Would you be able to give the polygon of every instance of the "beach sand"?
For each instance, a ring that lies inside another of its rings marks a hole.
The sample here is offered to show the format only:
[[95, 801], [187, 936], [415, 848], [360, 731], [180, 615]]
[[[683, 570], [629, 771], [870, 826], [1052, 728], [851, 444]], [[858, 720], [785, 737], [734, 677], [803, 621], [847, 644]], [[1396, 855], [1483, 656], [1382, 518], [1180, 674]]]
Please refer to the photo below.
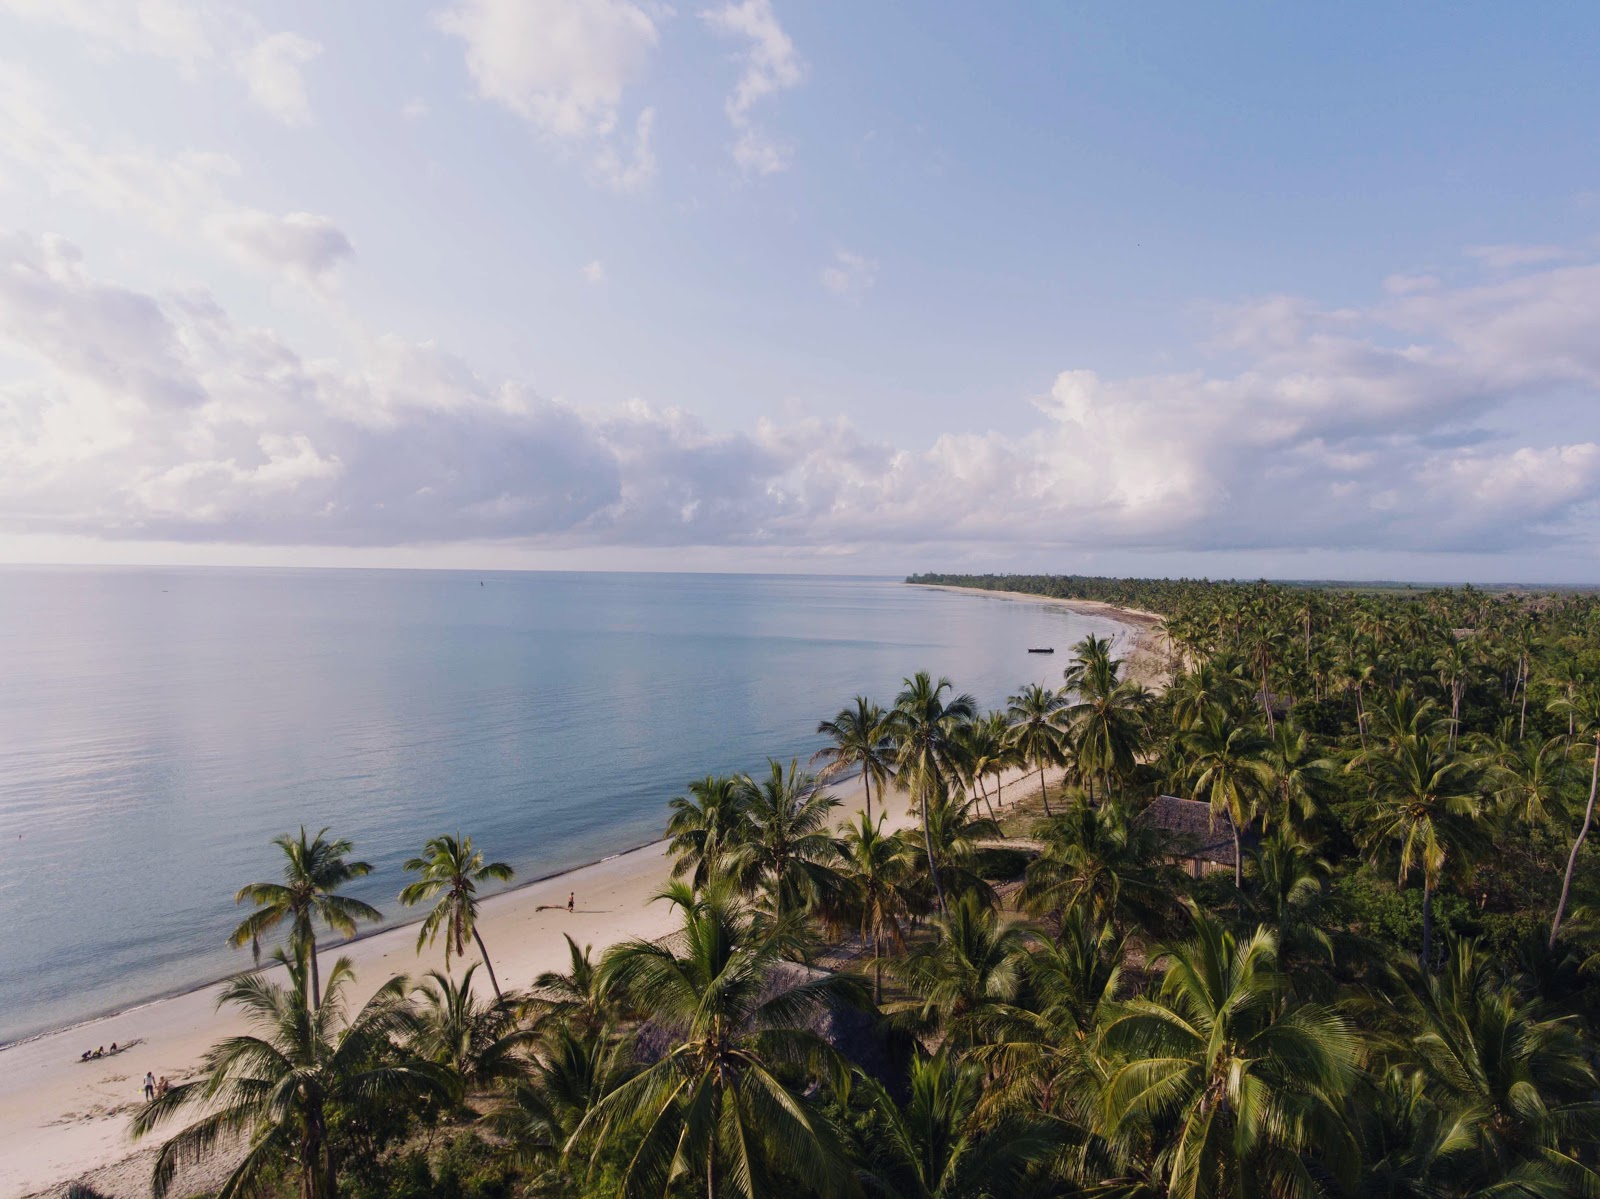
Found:
[[[128, 1138], [128, 1120], [142, 1102], [142, 1081], [147, 1071], [176, 1083], [190, 1077], [205, 1050], [221, 1037], [244, 1031], [242, 1020], [215, 1005], [221, 986], [213, 985], [20, 1043], [0, 1051], [0, 1196], [62, 1195], [70, 1181], [85, 1181], [117, 1199], [145, 1199], [158, 1136], [138, 1144]], [[670, 865], [662, 842], [492, 896], [484, 900], [479, 926], [504, 989], [525, 988], [543, 970], [565, 970], [570, 959], [563, 933], [598, 950], [628, 938], [660, 939], [677, 926], [669, 904], [649, 901], [668, 882]], [[319, 956], [324, 978], [338, 956], [350, 956], [357, 971], [356, 985], [346, 995], [352, 1010], [394, 973], [418, 977], [430, 968], [443, 968], [442, 946], [416, 953], [416, 924], [398, 926], [349, 943], [327, 946]], [[218, 1159], [207, 1168], [180, 1174], [174, 1195], [219, 1185], [230, 1163]], [[884, 806], [874, 793], [874, 811], [885, 811], [890, 828], [910, 823], [907, 796], [891, 790]], [[841, 800], [841, 816], [862, 808], [860, 781], [841, 778], [829, 787]], [[1036, 775], [1019, 770], [1004, 778], [1004, 798], [1037, 786]], [[134, 1044], [114, 1057], [80, 1063], [82, 1051], [112, 1044]], [[569, 891], [576, 894], [576, 912], [565, 911]]]

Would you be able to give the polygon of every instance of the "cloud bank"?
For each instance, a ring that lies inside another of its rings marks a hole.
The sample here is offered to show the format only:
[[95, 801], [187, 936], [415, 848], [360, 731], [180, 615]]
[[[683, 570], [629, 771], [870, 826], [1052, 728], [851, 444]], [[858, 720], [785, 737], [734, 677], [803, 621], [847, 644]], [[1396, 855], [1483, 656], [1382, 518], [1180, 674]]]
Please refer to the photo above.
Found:
[[[1219, 314], [1216, 370], [1111, 379], [1069, 368], [1033, 401], [1035, 425], [1023, 434], [947, 433], [923, 444], [889, 445], [862, 437], [846, 420], [765, 421], [746, 431], [713, 434], [687, 412], [642, 404], [601, 412], [543, 398], [523, 381], [487, 378], [437, 345], [357, 335], [336, 359], [308, 359], [273, 330], [243, 326], [206, 293], [149, 294], [109, 279], [64, 239], [15, 234], [0, 240], [0, 355], [20, 366], [0, 389], [0, 522], [8, 531], [237, 544], [375, 546], [504, 541], [533, 546], [790, 546], [816, 553], [864, 553], [881, 546], [1174, 550], [1293, 549], [1483, 552], [1544, 546], [1593, 553], [1600, 447], [1584, 431], [1535, 441], [1504, 431], [1506, 418], [1535, 427], [1600, 388], [1600, 264], [1544, 265], [1474, 283], [1391, 292], [1365, 309], [1324, 311], [1304, 300], [1276, 297]], [[342, 244], [315, 221], [298, 221], [308, 263], [343, 256]], [[291, 258], [268, 222], [268, 255]]]

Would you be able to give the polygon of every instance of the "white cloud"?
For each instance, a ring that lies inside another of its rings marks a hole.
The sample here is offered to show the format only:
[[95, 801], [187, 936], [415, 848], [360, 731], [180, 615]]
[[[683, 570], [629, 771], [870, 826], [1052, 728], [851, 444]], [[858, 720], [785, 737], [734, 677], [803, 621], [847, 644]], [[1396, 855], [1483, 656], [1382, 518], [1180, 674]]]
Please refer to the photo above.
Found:
[[301, 69], [322, 54], [323, 48], [319, 43], [290, 32], [280, 32], [263, 38], [238, 56], [237, 68], [256, 104], [286, 124], [302, 125], [311, 123], [312, 111]]
[[[1590, 331], [1600, 319], [1600, 265], [1536, 270], [1488, 285], [1387, 296], [1364, 308], [1332, 310], [1281, 296], [1225, 313], [1231, 370], [1110, 378], [1083, 369], [1060, 372], [1024, 433], [950, 433], [895, 445], [865, 439], [845, 419], [791, 418], [732, 433], [711, 432], [688, 412], [640, 403], [602, 413], [543, 399], [519, 381], [491, 379], [434, 344], [348, 331], [339, 351], [309, 360], [273, 330], [240, 325], [206, 294], [155, 295], [104, 280], [59, 238], [0, 238], [0, 351], [23, 367], [0, 384], [0, 532], [253, 544], [391, 546], [503, 539], [538, 547], [631, 546], [795, 547], [840, 556], [925, 547], [935, 560], [1047, 550], [1500, 552], [1600, 548], [1589, 512], [1600, 499], [1600, 417], [1591, 416], [1600, 370]], [[1560, 427], [1559, 436], [1494, 430]]]
[[582, 269], [583, 277], [592, 285], [602, 285], [606, 280], [606, 272], [603, 264], [599, 259], [588, 262]]
[[724, 108], [736, 133], [731, 152], [738, 166], [747, 174], [770, 174], [787, 168], [790, 155], [788, 148], [773, 139], [751, 120], [752, 110], [759, 101], [801, 84], [806, 70], [793, 42], [778, 21], [769, 0], [744, 0], [701, 12], [702, 19], [717, 33], [742, 39], [748, 43], [739, 56], [743, 71]]
[[439, 28], [464, 42], [465, 60], [478, 95], [515, 113], [554, 141], [596, 147], [596, 173], [613, 186], [633, 187], [653, 173], [654, 161], [649, 145], [651, 110], [635, 118], [635, 149], [627, 156], [613, 144], [626, 91], [644, 80], [659, 39], [656, 24], [646, 9], [628, 0], [454, 0], [434, 17]]
[[1471, 246], [1467, 250], [1468, 255], [1494, 269], [1509, 269], [1543, 264], [1571, 258], [1570, 252], [1563, 247], [1551, 245], [1509, 244]]
[[656, 162], [653, 146], [654, 108], [645, 108], [639, 114], [635, 122], [631, 148], [623, 145], [620, 138], [609, 139], [597, 148], [591, 169], [591, 176], [599, 183], [618, 192], [636, 191], [645, 186], [655, 176]]
[[824, 287], [835, 294], [844, 297], [857, 297], [876, 282], [877, 263], [851, 251], [841, 249], [835, 252], [833, 258], [819, 273], [820, 280]]
[[291, 32], [267, 33], [252, 14], [228, 0], [0, 0], [0, 10], [15, 17], [70, 30], [97, 53], [146, 55], [175, 62], [186, 76], [198, 76], [205, 67], [219, 66], [232, 71], [245, 85], [251, 100], [268, 113], [290, 124], [305, 124], [312, 118], [300, 69], [321, 53], [321, 45]]
[[213, 219], [210, 229], [215, 237], [248, 261], [269, 269], [282, 271], [309, 283], [321, 283], [354, 252], [348, 237], [330, 218], [299, 211], [282, 216], [251, 210], [239, 210], [221, 214]]
[[401, 115], [409, 120], [419, 120], [429, 115], [430, 107], [423, 97], [413, 97], [402, 106]]
[[50, 195], [69, 197], [119, 217], [129, 217], [164, 234], [189, 240], [199, 233], [247, 264], [302, 282], [324, 284], [337, 266], [353, 252], [348, 238], [329, 217], [303, 212], [277, 216], [241, 206], [227, 198], [226, 187], [241, 174], [238, 164], [228, 155], [191, 151], [168, 156], [148, 148], [127, 145], [112, 151], [93, 145], [54, 116], [51, 95], [37, 79], [14, 66], [0, 62], [0, 109], [7, 119], [0, 121], [0, 163], [12, 168], [7, 173], [27, 172]]

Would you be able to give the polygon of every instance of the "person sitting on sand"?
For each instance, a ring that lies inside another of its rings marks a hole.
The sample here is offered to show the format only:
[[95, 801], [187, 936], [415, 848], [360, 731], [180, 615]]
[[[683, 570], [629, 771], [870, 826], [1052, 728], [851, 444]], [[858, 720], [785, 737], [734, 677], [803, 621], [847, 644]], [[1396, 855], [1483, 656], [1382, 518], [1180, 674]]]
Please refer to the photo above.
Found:
[[82, 1053], [79, 1061], [88, 1061], [93, 1057], [94, 1051], [92, 1050], [87, 1050]]
[[104, 1045], [95, 1050], [92, 1056], [97, 1059], [105, 1056], [106, 1051]]
[[113, 1042], [110, 1047], [109, 1053], [114, 1054], [118, 1051], [117, 1043]]
[[170, 1082], [164, 1075], [157, 1085], [157, 1097], [165, 1096], [170, 1088]]

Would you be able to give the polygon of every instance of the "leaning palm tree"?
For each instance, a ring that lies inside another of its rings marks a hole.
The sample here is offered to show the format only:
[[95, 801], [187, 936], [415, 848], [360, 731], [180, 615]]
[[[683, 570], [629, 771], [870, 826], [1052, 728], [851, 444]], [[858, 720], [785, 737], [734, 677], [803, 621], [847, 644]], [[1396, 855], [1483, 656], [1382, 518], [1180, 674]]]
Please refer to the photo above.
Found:
[[1227, 718], [1212, 714], [1204, 723], [1184, 734], [1180, 740], [1188, 755], [1195, 797], [1210, 803], [1213, 822], [1219, 814], [1227, 819], [1234, 843], [1236, 889], [1243, 889], [1243, 852], [1241, 830], [1251, 822], [1261, 799], [1270, 793], [1274, 777], [1266, 756], [1269, 742], [1250, 726], [1231, 723]]
[[585, 1117], [568, 1142], [569, 1152], [588, 1142], [592, 1161], [608, 1149], [629, 1148], [619, 1191], [626, 1196], [664, 1196], [688, 1179], [701, 1179], [706, 1199], [769, 1193], [780, 1170], [818, 1194], [829, 1195], [845, 1190], [848, 1180], [838, 1142], [827, 1120], [778, 1074], [780, 1066], [800, 1066], [843, 1078], [844, 1065], [833, 1049], [801, 1023], [825, 1005], [859, 994], [859, 981], [840, 975], [815, 975], [789, 986], [779, 982], [780, 945], [759, 934], [750, 912], [715, 893], [684, 909], [679, 933], [666, 942], [628, 941], [606, 952], [602, 971], [674, 1035], [664, 1057], [609, 1093]]
[[1314, 1195], [1318, 1171], [1344, 1173], [1354, 1165], [1355, 1147], [1342, 1115], [1342, 1099], [1356, 1078], [1358, 1039], [1340, 1014], [1317, 1005], [1283, 1006], [1284, 983], [1275, 964], [1276, 941], [1264, 928], [1242, 939], [1194, 908], [1192, 940], [1165, 951], [1165, 971], [1155, 999], [1130, 999], [1104, 1032], [1107, 1046], [1126, 1055], [1104, 1089], [1104, 1118], [1114, 1142], [1144, 1137], [1157, 1148], [1150, 1169], [1159, 1181], [1159, 1193], [1171, 1195]]
[[218, 1003], [239, 1009], [253, 1031], [223, 1039], [205, 1054], [196, 1080], [179, 1084], [138, 1110], [131, 1127], [134, 1138], [143, 1137], [183, 1112], [196, 1111], [201, 1118], [166, 1141], [157, 1153], [150, 1186], [156, 1199], [165, 1197], [179, 1165], [203, 1159], [240, 1136], [248, 1139], [249, 1149], [216, 1193], [218, 1199], [231, 1199], [261, 1193], [271, 1179], [284, 1174], [296, 1179], [301, 1199], [336, 1199], [340, 1172], [336, 1122], [412, 1102], [450, 1102], [457, 1095], [451, 1073], [444, 1067], [395, 1049], [416, 1031], [416, 1021], [405, 999], [406, 980], [392, 977], [349, 1021], [345, 1020], [344, 989], [355, 980], [349, 959], [341, 958], [331, 970], [323, 1003], [314, 1009], [307, 1000], [306, 968], [300, 960], [278, 951], [293, 983], [286, 988], [253, 974], [229, 982]]
[[873, 823], [863, 811], [846, 829], [840, 844], [842, 860], [841, 869], [846, 885], [844, 907], [858, 922], [862, 944], [872, 943], [875, 1003], [882, 1003], [882, 952], [885, 939], [898, 950], [904, 947], [903, 926], [912, 913], [909, 898], [909, 858], [904, 840], [883, 831], [884, 816]]
[[1034, 683], [1009, 698], [1007, 713], [1011, 721], [1011, 744], [1019, 757], [1037, 768], [1045, 813], [1047, 817], [1053, 814], [1049, 804], [1045, 770], [1047, 766], [1059, 764], [1062, 758], [1062, 731], [1055, 722], [1066, 701], [1059, 692]]
[[420, 925], [417, 943], [418, 951], [435, 940], [442, 930], [445, 934], [445, 964], [448, 972], [451, 955], [464, 956], [468, 937], [475, 941], [498, 1000], [502, 994], [478, 925], [479, 904], [477, 886], [488, 881], [510, 881], [514, 870], [504, 862], [484, 863], [482, 852], [474, 847], [471, 838], [458, 834], [437, 836], [426, 843], [421, 856], [407, 861], [404, 869], [420, 874], [418, 880], [402, 889], [399, 898], [402, 905], [413, 906], [438, 899]]
[[1482, 804], [1465, 763], [1446, 748], [1442, 737], [1436, 736], [1403, 736], [1387, 750], [1375, 750], [1357, 759], [1369, 763], [1374, 791], [1357, 811], [1361, 827], [1358, 841], [1371, 859], [1392, 856], [1398, 863], [1397, 885], [1403, 887], [1414, 870], [1420, 873], [1423, 881], [1422, 969], [1427, 970], [1432, 948], [1432, 899], [1448, 868], [1471, 856], [1484, 842], [1479, 820]]
[[866, 1099], [877, 1118], [872, 1158], [864, 1173], [867, 1193], [891, 1199], [984, 1199], [1014, 1193], [1029, 1169], [1045, 1164], [1056, 1152], [1064, 1139], [1064, 1127], [1039, 1115], [1009, 1114], [996, 1121], [983, 1120], [981, 1110], [985, 1094], [986, 1075], [978, 1063], [958, 1061], [942, 1050], [931, 1057], [918, 1057], [911, 1066], [909, 1101], [901, 1107], [879, 1082], [865, 1080]]
[[369, 904], [335, 892], [347, 882], [370, 874], [372, 867], [367, 862], [346, 860], [354, 845], [348, 839], [325, 840], [326, 827], [310, 838], [302, 825], [298, 837], [285, 834], [273, 840], [285, 856], [283, 883], [258, 882], [246, 885], [235, 894], [235, 903], [252, 902], [257, 908], [233, 932], [228, 942], [237, 948], [249, 942], [255, 960], [259, 962], [261, 936], [286, 921], [290, 927], [289, 941], [294, 955], [307, 961], [310, 969], [303, 974], [311, 1007], [320, 1006], [321, 995], [315, 924], [319, 920], [330, 929], [347, 937], [354, 935], [358, 921], [381, 921], [381, 913]]
[[872, 811], [872, 789], [875, 783], [881, 796], [892, 774], [894, 750], [890, 717], [879, 705], [862, 696], [856, 696], [853, 708], [843, 708], [833, 719], [820, 722], [816, 731], [830, 738], [834, 743], [817, 752], [815, 759], [826, 763], [820, 777], [824, 779], [858, 769], [864, 788], [866, 816], [870, 822]]
[[898, 783], [909, 789], [920, 813], [931, 878], [941, 913], [947, 908], [929, 823], [930, 806], [946, 798], [954, 765], [958, 727], [976, 717], [977, 705], [971, 696], [963, 693], [946, 701], [945, 693], [953, 689], [949, 678], [940, 677], [936, 683], [925, 670], [905, 680], [892, 715]]

